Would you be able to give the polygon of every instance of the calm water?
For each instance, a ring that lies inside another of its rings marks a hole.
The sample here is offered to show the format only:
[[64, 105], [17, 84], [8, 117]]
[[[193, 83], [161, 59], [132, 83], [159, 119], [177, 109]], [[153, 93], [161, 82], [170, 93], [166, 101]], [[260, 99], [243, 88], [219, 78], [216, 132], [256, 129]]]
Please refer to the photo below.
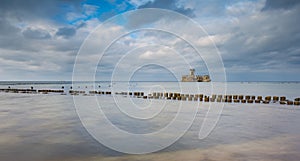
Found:
[[[184, 136], [167, 148], [155, 153], [143, 155], [129, 155], [114, 151], [97, 142], [86, 130], [81, 123], [74, 106], [73, 97], [69, 95], [58, 95], [0, 93], [0, 160], [117, 160], [300, 160], [300, 117], [300, 106], [290, 106], [274, 104], [265, 105], [249, 104], [226, 104], [217, 125], [209, 136], [202, 140], [198, 140], [198, 134], [209, 105], [208, 103], [200, 104], [198, 112], [192, 125]], [[28, 88], [32, 86], [37, 89], [49, 88], [54, 89], [60, 89], [63, 85], [67, 91], [72, 85], [73, 89], [88, 90], [95, 89], [99, 90], [140, 91], [150, 92], [155, 91], [167, 91], [209, 94], [212, 86], [210, 83], [198, 83], [199, 88], [195, 88], [195, 83], [186, 83], [179, 85], [174, 82], [133, 82], [129, 84], [123, 83], [112, 84], [104, 82], [99, 82], [95, 84], [81, 82], [73, 85], [63, 82], [58, 84], [54, 82], [39, 84], [9, 83], [1, 83], [0, 88]], [[122, 129], [134, 133], [147, 133], [159, 130], [165, 126], [175, 117], [177, 108], [180, 102], [172, 101], [158, 100], [158, 103], [165, 104], [165, 107], [157, 117], [146, 121], [141, 121], [128, 117], [115, 108], [115, 100], [110, 96], [76, 96], [82, 101], [87, 102], [96, 98], [100, 103], [106, 115], [113, 124]], [[227, 84], [227, 93], [233, 94], [268, 95], [288, 96], [289, 100], [300, 96], [300, 83], [280, 83], [256, 82], [246, 83], [234, 82]], [[186, 117], [191, 117], [191, 108], [197, 108], [197, 102], [184, 102], [182, 106]], [[130, 98], [121, 97], [117, 99], [124, 105]], [[223, 86], [223, 83], [214, 83], [213, 87]], [[132, 98], [133, 102], [138, 104], [140, 99]], [[173, 134], [176, 134], [176, 129], [173, 129]], [[99, 124], [96, 126], [105, 126]]]

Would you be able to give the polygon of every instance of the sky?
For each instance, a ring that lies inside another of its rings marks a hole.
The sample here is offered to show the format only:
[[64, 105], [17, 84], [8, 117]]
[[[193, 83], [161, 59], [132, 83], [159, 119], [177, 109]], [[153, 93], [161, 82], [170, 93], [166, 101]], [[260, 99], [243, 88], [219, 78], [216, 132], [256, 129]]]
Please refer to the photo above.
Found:
[[[210, 69], [205, 58], [199, 56], [191, 45], [196, 44], [204, 49], [201, 53], [217, 52], [221, 56], [226, 75], [226, 81], [300, 81], [300, 1], [296, 0], [165, 0], [131, 0], [125, 1], [115, 0], [3, 0], [0, 3], [0, 80], [72, 80], [73, 70], [79, 52], [86, 40], [93, 34], [101, 32], [101, 37], [96, 38], [88, 51], [81, 50], [87, 55], [77, 62], [83, 75], [96, 67], [90, 66], [93, 60], [98, 60], [99, 52], [98, 48], [110, 43], [102, 58], [97, 64], [95, 76], [97, 80], [111, 80], [115, 71], [119, 72], [118, 79], [127, 78], [129, 74], [132, 80], [174, 81], [184, 74], [188, 74], [190, 68], [195, 68], [197, 74], [210, 74]], [[207, 35], [196, 33], [188, 23], [181, 22], [177, 17], [167, 16], [143, 15], [127, 14], [146, 8], [158, 8], [172, 11], [176, 14], [180, 14], [200, 25]], [[183, 30], [186, 34], [182, 37], [163, 31], [142, 29], [147, 27], [155, 28], [163, 26], [171, 30]], [[128, 31], [137, 27], [141, 28], [141, 30], [124, 35], [114, 42], [108, 42], [110, 36]], [[115, 19], [113, 24], [105, 23], [121, 14], [129, 15], [123, 19]], [[108, 24], [100, 31], [96, 29], [102, 24]], [[191, 37], [191, 44], [184, 41], [186, 37]], [[217, 50], [208, 49], [213, 46]]]

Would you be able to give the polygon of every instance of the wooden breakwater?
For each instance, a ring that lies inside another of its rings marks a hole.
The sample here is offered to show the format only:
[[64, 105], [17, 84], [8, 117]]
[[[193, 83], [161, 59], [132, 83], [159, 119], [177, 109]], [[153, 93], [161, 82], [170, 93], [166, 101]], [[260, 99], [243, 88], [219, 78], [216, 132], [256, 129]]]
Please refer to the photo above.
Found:
[[210, 102], [236, 103], [246, 104], [266, 104], [275, 103], [283, 105], [293, 105], [300, 106], [300, 98], [294, 98], [292, 101], [285, 96], [266, 96], [244, 95], [231, 95], [227, 94], [227, 95], [214, 94], [210, 95], [200, 94], [188, 94], [173, 92], [155, 92], [148, 94], [144, 92], [140, 91], [131, 92], [133, 91], [126, 92], [128, 91], [118, 92], [113, 93], [110, 91], [95, 91], [73, 90], [68, 90], [42, 89], [32, 89], [34, 88], [26, 89], [17, 89], [7, 88], [5, 89], [0, 89], [0, 92], [15, 93], [29, 93], [36, 94], [41, 93], [39, 94], [57, 93], [63, 95], [68, 95], [66, 94], [75, 95], [91, 96], [94, 95], [120, 95], [126, 97], [140, 98], [147, 99], [163, 99], [168, 100], [187, 101]]
[[29, 89], [20, 89], [9, 88], [5, 89], [0, 89], [0, 92], [15, 93], [40, 93], [46, 94], [51, 93], [64, 93], [64, 90], [60, 90], [48, 89], [39, 89], [39, 90], [31, 88]]

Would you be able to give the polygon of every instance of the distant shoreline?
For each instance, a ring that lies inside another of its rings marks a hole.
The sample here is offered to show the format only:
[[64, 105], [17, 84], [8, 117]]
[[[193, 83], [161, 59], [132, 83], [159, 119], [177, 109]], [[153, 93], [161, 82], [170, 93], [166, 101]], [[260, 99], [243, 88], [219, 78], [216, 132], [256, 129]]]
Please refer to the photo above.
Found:
[[[27, 85], [50, 84], [64, 84], [81, 83], [108, 83], [112, 81], [110, 81], [73, 81], [75, 82], [71, 81], [0, 81], [0, 85]], [[211, 82], [181, 82], [182, 83], [280, 83], [278, 84], [285, 83], [300, 83], [300, 81], [232, 81], [222, 82], [215, 81]], [[157, 82], [179, 82], [181, 81], [129, 81], [132, 82], [141, 82], [145, 83], [150, 82], [148, 83]], [[119, 82], [123, 83], [128, 81], [113, 81], [114, 82]]]

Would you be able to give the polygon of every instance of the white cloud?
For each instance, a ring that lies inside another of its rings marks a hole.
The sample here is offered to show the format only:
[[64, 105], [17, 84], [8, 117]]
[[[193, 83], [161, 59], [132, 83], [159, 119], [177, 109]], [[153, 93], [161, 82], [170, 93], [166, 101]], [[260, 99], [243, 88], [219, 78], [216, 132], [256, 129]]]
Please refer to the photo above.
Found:
[[241, 17], [239, 16], [251, 15], [259, 13], [263, 8], [265, 4], [265, 0], [259, 0], [258, 2], [254, 1], [244, 1], [238, 2], [228, 6], [226, 6], [226, 11], [227, 15], [232, 16]]
[[66, 19], [69, 21], [74, 21], [80, 19], [87, 17], [86, 16], [80, 13], [74, 12], [69, 12], [68, 14], [67, 12]]
[[197, 40], [194, 41], [198, 44], [196, 45], [199, 45], [204, 47], [207, 46], [211, 46], [214, 42], [214, 44], [219, 45], [226, 43], [227, 40], [231, 38], [231, 34], [225, 34], [223, 35], [212, 35], [204, 37], [202, 37]]
[[148, 2], [152, 2], [155, 0], [129, 0], [129, 4], [130, 3], [136, 7], [146, 4]]
[[83, 6], [83, 10], [86, 16], [87, 15], [91, 15], [95, 14], [95, 12], [101, 7], [93, 5], [84, 4]]
[[164, 48], [160, 48], [159, 50], [155, 51], [147, 51], [139, 56], [140, 59], [162, 59], [168, 57], [168, 55], [172, 55], [170, 51], [170, 49]]

